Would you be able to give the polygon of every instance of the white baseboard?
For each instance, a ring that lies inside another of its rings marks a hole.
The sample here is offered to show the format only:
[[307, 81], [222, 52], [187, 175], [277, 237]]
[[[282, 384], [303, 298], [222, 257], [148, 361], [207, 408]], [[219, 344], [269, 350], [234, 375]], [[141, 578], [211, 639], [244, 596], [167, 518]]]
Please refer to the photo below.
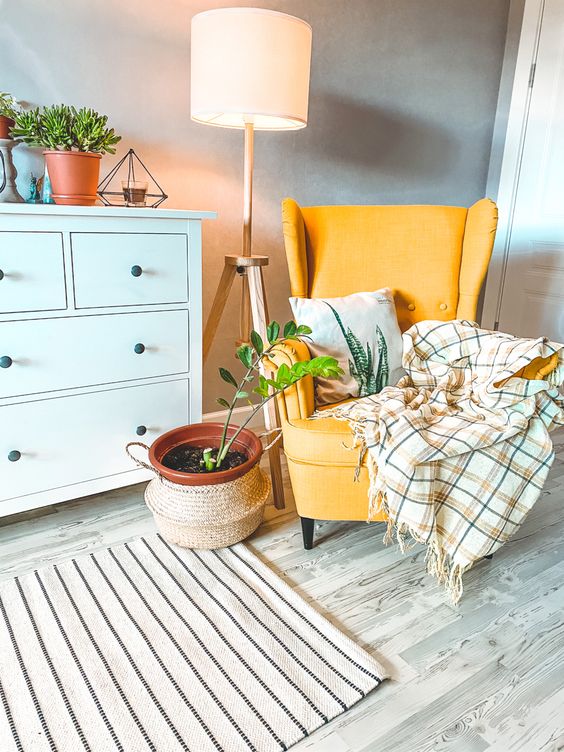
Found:
[[[232, 416], [234, 424], [240, 425], [247, 419], [252, 409], [250, 406], [243, 406], [234, 409]], [[203, 422], [224, 422], [227, 415], [227, 410], [223, 410], [221, 411], [211, 412], [203, 414]], [[254, 430], [260, 429], [264, 429], [264, 417], [262, 411], [258, 411], [251, 421], [249, 423], [247, 427]]]

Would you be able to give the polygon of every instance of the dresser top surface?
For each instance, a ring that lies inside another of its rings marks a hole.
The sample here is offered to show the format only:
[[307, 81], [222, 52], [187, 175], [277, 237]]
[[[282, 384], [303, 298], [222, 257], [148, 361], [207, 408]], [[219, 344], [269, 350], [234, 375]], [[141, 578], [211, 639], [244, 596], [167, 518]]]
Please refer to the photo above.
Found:
[[123, 207], [89, 206], [69, 206], [50, 204], [0, 203], [0, 215], [24, 215], [57, 216], [111, 217], [167, 219], [193, 220], [214, 219], [218, 216], [215, 211], [205, 211], [178, 209]]

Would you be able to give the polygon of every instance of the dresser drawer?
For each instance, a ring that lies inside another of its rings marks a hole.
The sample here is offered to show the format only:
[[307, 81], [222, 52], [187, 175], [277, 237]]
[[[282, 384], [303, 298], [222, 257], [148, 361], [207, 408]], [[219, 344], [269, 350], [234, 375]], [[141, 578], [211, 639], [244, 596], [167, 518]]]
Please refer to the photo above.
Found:
[[[0, 407], [0, 478], [0, 502], [8, 499], [133, 470], [135, 466], [125, 453], [124, 447], [128, 441], [140, 440], [149, 444], [160, 434], [172, 428], [189, 422], [189, 380], [170, 382], [131, 387], [15, 405]], [[148, 431], [140, 438], [135, 431], [143, 425]], [[14, 452], [22, 455], [15, 461], [10, 461], [7, 456]]]
[[188, 301], [187, 239], [186, 235], [163, 234], [108, 233], [72, 233], [71, 240], [76, 308], [109, 307], [152, 304], [179, 303]]
[[143, 313], [120, 314], [5, 322], [0, 325], [0, 398], [152, 377], [189, 372], [188, 312], [184, 310]]
[[0, 234], [0, 314], [33, 311], [66, 309], [67, 305], [66, 296], [62, 237], [61, 233], [38, 232], [2, 232]]

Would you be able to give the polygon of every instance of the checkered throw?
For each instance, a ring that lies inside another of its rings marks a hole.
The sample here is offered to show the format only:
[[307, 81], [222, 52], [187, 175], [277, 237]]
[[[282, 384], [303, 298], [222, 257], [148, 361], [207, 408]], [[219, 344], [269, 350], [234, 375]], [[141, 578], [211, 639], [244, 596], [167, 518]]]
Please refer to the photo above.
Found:
[[[426, 570], [444, 583], [456, 604], [462, 595], [462, 574], [478, 560], [499, 548], [517, 529], [540, 495], [554, 456], [549, 430], [564, 423], [564, 398], [557, 389], [564, 382], [564, 346], [542, 339], [532, 340], [480, 329], [469, 321], [424, 321], [415, 325], [403, 334], [405, 375], [396, 386], [385, 388], [382, 392], [315, 414], [319, 418], [330, 416], [348, 421], [367, 461], [370, 476], [369, 521], [381, 508], [390, 519], [386, 541], [392, 540], [394, 530], [403, 551], [412, 540], [427, 544]], [[538, 359], [548, 359], [553, 370], [543, 380], [526, 378], [544, 362]]]

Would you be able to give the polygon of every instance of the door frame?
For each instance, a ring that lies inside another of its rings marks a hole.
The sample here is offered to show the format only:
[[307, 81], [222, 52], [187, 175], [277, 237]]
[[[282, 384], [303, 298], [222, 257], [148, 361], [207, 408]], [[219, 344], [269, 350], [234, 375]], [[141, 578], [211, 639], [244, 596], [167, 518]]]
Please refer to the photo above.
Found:
[[[501, 112], [499, 106], [496, 120], [507, 120], [499, 183], [496, 199], [499, 211], [499, 218], [496, 237], [487, 277], [481, 323], [484, 328], [497, 329], [500, 316], [501, 304], [511, 238], [511, 233], [523, 151], [527, 128], [536, 61], [545, 0], [525, 0], [522, 23], [508, 114]], [[491, 173], [487, 181], [491, 185], [492, 178]], [[492, 153], [491, 165], [494, 157]]]

